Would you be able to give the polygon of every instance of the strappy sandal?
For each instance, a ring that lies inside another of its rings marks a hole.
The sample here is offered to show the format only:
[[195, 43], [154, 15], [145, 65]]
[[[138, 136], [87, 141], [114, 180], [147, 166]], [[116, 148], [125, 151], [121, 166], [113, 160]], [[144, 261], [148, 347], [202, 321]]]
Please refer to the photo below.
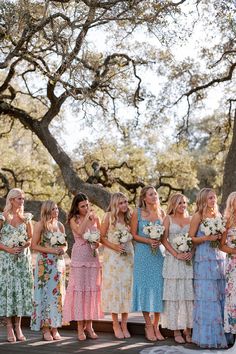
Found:
[[43, 330], [43, 340], [46, 341], [53, 341], [53, 336], [51, 334], [49, 329], [47, 330]]
[[61, 338], [61, 337], [57, 329], [58, 328], [53, 328], [51, 332], [52, 334], [53, 339], [56, 340], [60, 340]]
[[155, 335], [154, 328], [152, 324], [147, 325], [146, 323], [145, 328], [145, 335], [146, 339], [153, 342], [157, 340], [156, 336]]
[[117, 339], [124, 339], [124, 335], [122, 331], [119, 322], [118, 324], [114, 324], [113, 322], [113, 328], [114, 334]]
[[186, 343], [184, 339], [181, 334], [174, 336], [174, 338], [175, 342], [179, 344], [183, 344]]
[[[16, 338], [13, 327], [11, 324], [7, 324], [7, 341], [11, 343], [16, 342]], [[9, 333], [10, 331], [11, 328], [11, 333]]]
[[121, 321], [121, 328], [125, 339], [126, 338], [130, 338], [131, 336], [129, 332], [127, 327], [127, 323], [122, 323]]
[[87, 338], [93, 339], [97, 339], [98, 337], [98, 336], [95, 332], [93, 328], [85, 328], [85, 333]]

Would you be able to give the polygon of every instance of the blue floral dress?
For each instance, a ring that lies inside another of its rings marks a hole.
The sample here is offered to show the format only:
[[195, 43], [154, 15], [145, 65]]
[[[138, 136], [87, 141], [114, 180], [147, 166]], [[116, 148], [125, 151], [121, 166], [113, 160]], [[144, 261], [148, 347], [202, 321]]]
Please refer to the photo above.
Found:
[[[43, 327], [49, 327], [56, 328], [62, 326], [62, 306], [64, 301], [65, 291], [65, 261], [63, 256], [47, 253], [38, 253], [36, 263], [34, 281], [34, 310], [31, 319], [31, 329], [36, 331]], [[52, 247], [50, 241], [50, 240], [56, 232], [47, 231], [43, 233], [41, 242], [42, 246], [47, 246]]]
[[[24, 316], [31, 316], [33, 307], [32, 308], [33, 298], [33, 278], [31, 262], [31, 257], [29, 248], [25, 248], [19, 255], [11, 254], [1, 249], [0, 254], [0, 316], [8, 317], [17, 316], [19, 317]], [[28, 238], [26, 226], [28, 222], [32, 219], [32, 214], [25, 214], [25, 222], [15, 227], [11, 225], [7, 222], [2, 214], [0, 214], [0, 220], [4, 222], [0, 234], [0, 243], [8, 247], [13, 247], [20, 246], [19, 240], [23, 238], [26, 243]]]
[[[201, 347], [208, 348], [223, 348], [227, 347], [227, 343], [224, 332], [223, 322], [224, 300], [225, 283], [224, 272], [224, 268], [225, 262], [224, 253], [217, 248], [212, 248], [209, 240], [196, 246], [196, 249], [194, 261], [194, 291], [195, 293], [193, 317], [193, 328], [192, 341]], [[195, 237], [201, 237], [205, 234], [201, 231], [201, 224]]]
[[[163, 278], [162, 274], [164, 258], [159, 248], [156, 254], [152, 253], [150, 245], [146, 244], [147, 243], [136, 242], [135, 246], [134, 265], [133, 292], [133, 311], [156, 312], [163, 312]], [[150, 222], [147, 220], [142, 218], [141, 213], [141, 209], [138, 209], [138, 228], [137, 233], [139, 236], [147, 238], [148, 236], [144, 234], [143, 230], [144, 226], [147, 226]], [[155, 222], [157, 224], [161, 224], [160, 219]]]

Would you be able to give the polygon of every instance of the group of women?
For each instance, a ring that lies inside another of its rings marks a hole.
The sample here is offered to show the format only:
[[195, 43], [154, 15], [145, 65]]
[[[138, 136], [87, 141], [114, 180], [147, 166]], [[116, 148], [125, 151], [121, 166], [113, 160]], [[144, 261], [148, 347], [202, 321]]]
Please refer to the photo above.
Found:
[[[196, 202], [196, 211], [191, 218], [187, 211], [187, 198], [179, 193], [173, 194], [168, 203], [166, 214], [160, 207], [157, 191], [151, 186], [146, 186], [141, 190], [138, 208], [131, 213], [126, 196], [119, 192], [112, 195], [109, 208], [101, 224], [99, 219], [92, 209], [85, 194], [79, 193], [74, 197], [68, 216], [68, 221], [74, 236], [68, 285], [65, 292], [65, 266], [64, 255], [67, 249], [64, 226], [58, 221], [58, 207], [53, 201], [43, 202], [41, 210], [41, 218], [32, 228], [31, 215], [24, 213], [24, 193], [19, 189], [14, 189], [9, 192], [4, 210], [0, 217], [0, 316], [6, 317], [8, 342], [25, 341], [21, 328], [21, 316], [31, 316], [31, 330], [42, 330], [44, 340], [50, 341], [61, 339], [58, 328], [72, 321], [78, 321], [78, 340], [89, 338], [96, 339], [97, 335], [93, 328], [92, 321], [103, 317], [104, 312], [111, 313], [115, 338], [130, 338], [127, 322], [129, 312], [142, 311], [145, 322], [145, 336], [149, 341], [164, 340], [159, 328], [160, 321], [163, 328], [174, 330], [174, 338], [177, 343], [192, 342], [203, 348], [226, 348], [236, 333], [236, 191], [229, 195], [225, 212], [226, 232], [210, 235], [203, 232], [202, 224], [207, 220], [219, 217], [216, 195], [212, 189], [204, 188], [199, 192]], [[188, 234], [192, 239], [193, 247], [184, 252], [177, 248], [175, 242], [176, 236]], [[161, 238], [150, 237], [147, 228], [164, 226]], [[34, 287], [29, 247], [38, 253], [34, 275]], [[103, 258], [101, 266], [98, 254], [99, 244], [103, 245]], [[88, 239], [86, 235], [100, 233], [100, 239]], [[219, 241], [220, 247], [212, 247], [212, 241]]]

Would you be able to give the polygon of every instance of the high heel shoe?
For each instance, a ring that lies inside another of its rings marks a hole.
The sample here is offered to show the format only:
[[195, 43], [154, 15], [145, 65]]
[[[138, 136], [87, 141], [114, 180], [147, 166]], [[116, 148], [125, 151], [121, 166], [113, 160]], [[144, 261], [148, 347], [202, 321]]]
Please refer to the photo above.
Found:
[[98, 336], [95, 332], [93, 328], [85, 328], [85, 333], [87, 338], [93, 339], [97, 339], [98, 337]]
[[166, 339], [162, 336], [162, 335], [159, 329], [159, 326], [154, 326], [154, 332], [157, 339], [157, 340], [162, 341]]
[[49, 329], [45, 331], [43, 331], [43, 340], [46, 341], [53, 341], [53, 337], [50, 332]]
[[185, 331], [183, 331], [183, 333], [185, 337], [185, 341], [188, 343], [192, 343], [192, 338], [190, 333]]
[[121, 321], [121, 328], [125, 339], [126, 338], [130, 338], [131, 336], [129, 332], [127, 327], [127, 323], [122, 323]]
[[155, 335], [154, 328], [152, 324], [147, 325], [146, 323], [145, 328], [145, 335], [146, 339], [153, 342], [157, 340], [156, 336]]
[[78, 335], [77, 336], [79, 341], [83, 341], [86, 340], [86, 336], [83, 328], [81, 329], [78, 328]]
[[113, 328], [114, 334], [117, 339], [124, 339], [124, 335], [119, 324], [120, 323], [114, 324], [113, 322]]
[[16, 338], [12, 325], [10, 324], [8, 325], [7, 323], [7, 341], [11, 343], [16, 342]]
[[58, 328], [53, 328], [51, 332], [52, 334], [53, 339], [56, 340], [60, 340], [61, 338], [61, 337], [57, 329]]

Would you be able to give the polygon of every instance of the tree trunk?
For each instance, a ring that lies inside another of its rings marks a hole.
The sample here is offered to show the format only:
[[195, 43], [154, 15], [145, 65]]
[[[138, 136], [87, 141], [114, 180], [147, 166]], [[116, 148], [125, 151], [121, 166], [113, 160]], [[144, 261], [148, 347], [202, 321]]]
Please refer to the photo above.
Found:
[[236, 191], [236, 122], [236, 109], [235, 111], [233, 129], [233, 134], [231, 144], [225, 161], [224, 172], [223, 180], [222, 193], [222, 208], [225, 208], [226, 202], [228, 196], [231, 192]]

